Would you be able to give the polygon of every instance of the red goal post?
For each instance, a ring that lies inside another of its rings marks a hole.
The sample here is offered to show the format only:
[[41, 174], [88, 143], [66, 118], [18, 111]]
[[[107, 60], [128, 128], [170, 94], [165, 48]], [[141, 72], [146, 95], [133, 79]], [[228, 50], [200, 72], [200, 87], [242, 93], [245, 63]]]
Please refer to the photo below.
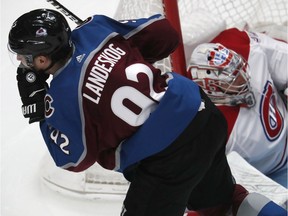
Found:
[[[167, 18], [171, 23], [173, 27], [177, 30], [181, 38], [182, 39], [182, 34], [181, 25], [178, 11], [179, 11], [178, 7], [178, 3], [177, 0], [163, 0], [164, 9], [164, 13]], [[177, 49], [171, 54], [171, 64], [172, 70], [173, 70], [185, 76], [186, 74], [186, 62], [185, 58], [183, 41], [184, 40], [181, 40], [179, 45]]]

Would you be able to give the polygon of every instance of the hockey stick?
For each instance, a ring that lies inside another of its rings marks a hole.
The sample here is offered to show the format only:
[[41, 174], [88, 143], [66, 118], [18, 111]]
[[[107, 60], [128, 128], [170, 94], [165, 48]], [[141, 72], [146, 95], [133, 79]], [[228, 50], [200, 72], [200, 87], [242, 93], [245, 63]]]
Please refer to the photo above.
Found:
[[68, 17], [74, 22], [78, 25], [81, 25], [83, 22], [83, 20], [82, 20], [69, 10], [61, 4], [56, 0], [45, 0], [48, 2], [52, 4], [52, 5], [66, 16]]

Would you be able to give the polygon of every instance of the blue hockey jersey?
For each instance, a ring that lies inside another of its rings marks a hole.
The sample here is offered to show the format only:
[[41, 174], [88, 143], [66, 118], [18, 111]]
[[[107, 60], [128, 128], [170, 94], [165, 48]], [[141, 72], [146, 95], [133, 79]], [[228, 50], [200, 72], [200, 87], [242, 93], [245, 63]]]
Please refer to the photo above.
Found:
[[192, 120], [197, 112], [201, 101], [198, 86], [188, 79], [174, 72], [163, 74], [151, 64], [165, 57], [175, 50], [179, 42], [179, 38], [177, 33], [166, 19], [159, 15], [141, 19], [125, 21], [116, 21], [108, 17], [100, 15], [96, 15], [86, 20], [84, 24], [73, 30], [71, 38], [74, 48], [73, 55], [63, 68], [56, 72], [45, 97], [45, 121], [41, 122], [40, 127], [47, 147], [57, 166], [76, 172], [84, 170], [96, 162], [108, 169], [122, 171], [131, 165], [166, 148], [177, 138]]

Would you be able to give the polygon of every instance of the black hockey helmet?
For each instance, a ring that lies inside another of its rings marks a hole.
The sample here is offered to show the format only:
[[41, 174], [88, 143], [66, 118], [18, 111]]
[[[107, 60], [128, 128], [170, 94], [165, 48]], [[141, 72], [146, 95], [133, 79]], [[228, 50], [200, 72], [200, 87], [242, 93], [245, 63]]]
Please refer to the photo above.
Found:
[[33, 61], [33, 58], [39, 55], [45, 55], [50, 56], [51, 59], [55, 61], [60, 58], [67, 56], [72, 47], [71, 41], [70, 43], [71, 30], [64, 16], [58, 12], [53, 10], [47, 9], [37, 9], [24, 14], [17, 19], [13, 24], [11, 29], [9, 33], [9, 42], [8, 40], [9, 49], [18, 54], [26, 56], [31, 65]]

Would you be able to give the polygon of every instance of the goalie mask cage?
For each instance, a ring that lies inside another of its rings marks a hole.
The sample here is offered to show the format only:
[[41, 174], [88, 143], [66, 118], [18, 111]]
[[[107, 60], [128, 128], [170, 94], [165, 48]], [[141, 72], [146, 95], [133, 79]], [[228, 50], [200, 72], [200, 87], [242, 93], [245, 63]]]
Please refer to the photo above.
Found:
[[[158, 13], [165, 15], [171, 22], [174, 27], [181, 33], [183, 42], [172, 56], [156, 63], [155, 66], [160, 68], [164, 72], [172, 70], [181, 74], [185, 75], [192, 51], [198, 44], [209, 41], [224, 29], [232, 27], [237, 27], [241, 29], [257, 29], [262, 31], [269, 32], [272, 26], [278, 25], [281, 28], [277, 28], [287, 42], [287, 0], [184, 0], [120, 0], [114, 18], [120, 20], [148, 17]], [[83, 198], [95, 199], [100, 194], [111, 194], [124, 195], [128, 188], [129, 183], [123, 178], [121, 174], [105, 170], [96, 164], [85, 171], [80, 173], [74, 173], [56, 168], [52, 162], [46, 163], [50, 160], [46, 157], [42, 175], [43, 182], [49, 187], [56, 191], [61, 193]]]

